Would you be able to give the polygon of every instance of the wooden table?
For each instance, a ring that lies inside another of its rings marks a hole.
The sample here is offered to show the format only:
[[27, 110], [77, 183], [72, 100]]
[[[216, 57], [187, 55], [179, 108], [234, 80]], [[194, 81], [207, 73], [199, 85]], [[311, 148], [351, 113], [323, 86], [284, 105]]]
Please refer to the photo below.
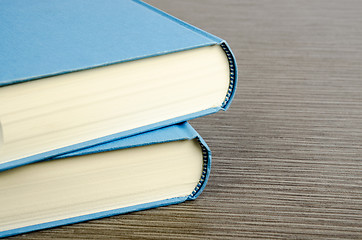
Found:
[[268, 239], [362, 239], [362, 1], [303, 0], [298, 1], [282, 0], [266, 1], [244, 0], [178, 0], [147, 0], [152, 4], [190, 23], [227, 40], [237, 58], [239, 69], [239, 81], [237, 93], [230, 110], [191, 121], [192, 125], [200, 132], [213, 151], [213, 162], [211, 178], [204, 192], [196, 201], [51, 229], [17, 236], [11, 239], [48, 239], [52, 238], [85, 239], [233, 239], [255, 238]]

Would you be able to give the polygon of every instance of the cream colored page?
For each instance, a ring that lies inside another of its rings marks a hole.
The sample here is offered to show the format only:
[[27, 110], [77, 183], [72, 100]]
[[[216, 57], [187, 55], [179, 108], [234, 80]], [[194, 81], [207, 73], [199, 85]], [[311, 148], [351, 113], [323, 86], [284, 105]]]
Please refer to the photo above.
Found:
[[174, 142], [95, 154], [32, 164], [0, 173], [0, 231], [83, 215], [103, 211], [176, 197], [187, 196], [193, 191], [200, 179], [203, 163], [203, 158], [200, 146], [196, 140], [186, 140]]
[[5, 162], [89, 140], [143, 126], [207, 109], [220, 106], [224, 100], [229, 84], [229, 68], [226, 56], [220, 46], [215, 45], [192, 50], [124, 63], [83, 71], [53, 77], [0, 88], [0, 121], [2, 125], [3, 142], [0, 148], [0, 164]]

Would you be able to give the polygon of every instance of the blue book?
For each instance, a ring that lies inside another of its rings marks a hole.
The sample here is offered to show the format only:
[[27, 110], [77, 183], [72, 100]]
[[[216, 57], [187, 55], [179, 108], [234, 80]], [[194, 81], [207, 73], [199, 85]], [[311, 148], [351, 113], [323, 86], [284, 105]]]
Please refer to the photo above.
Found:
[[179, 203], [196, 198], [205, 187], [210, 172], [211, 154], [207, 145], [198, 134], [187, 122], [178, 124], [126, 138], [52, 158], [47, 160], [18, 167], [0, 173], [0, 238], [37, 230], [120, 214]]
[[6, 170], [30, 163], [54, 157], [166, 126], [227, 109], [235, 93], [237, 69], [233, 54], [225, 41], [215, 36], [188, 24], [141, 1], [135, 0], [91, 0], [87, 1], [75, 0], [36, 0], [32, 1], [18, 0], [1, 0], [0, 6], [0, 171]]

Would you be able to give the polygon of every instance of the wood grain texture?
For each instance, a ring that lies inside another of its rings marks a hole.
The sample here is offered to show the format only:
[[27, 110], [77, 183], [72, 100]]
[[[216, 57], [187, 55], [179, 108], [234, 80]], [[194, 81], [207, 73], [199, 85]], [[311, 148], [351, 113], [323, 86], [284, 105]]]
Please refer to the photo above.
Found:
[[190, 122], [202, 135], [213, 151], [213, 162], [211, 178], [204, 192], [197, 200], [187, 203], [86, 222], [17, 236], [12, 239], [185, 239], [362, 239], [362, 1], [303, 0], [298, 1], [280, 0], [269, 1], [237, 0], [179, 0], [147, 0], [152, 4], [190, 23], [227, 40], [237, 58], [239, 69], [239, 83], [235, 100], [228, 111], [194, 120]]

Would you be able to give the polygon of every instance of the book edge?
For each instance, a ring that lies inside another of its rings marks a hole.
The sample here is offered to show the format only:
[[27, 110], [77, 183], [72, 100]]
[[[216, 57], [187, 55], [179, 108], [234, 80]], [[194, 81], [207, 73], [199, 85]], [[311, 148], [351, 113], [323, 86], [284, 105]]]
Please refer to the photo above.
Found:
[[118, 215], [154, 208], [176, 204], [183, 202], [187, 200], [187, 196], [183, 197], [179, 197], [162, 200], [154, 202], [147, 203], [121, 208], [105, 211], [90, 214], [69, 218], [49, 222], [13, 229], [0, 232], [0, 238], [12, 236], [45, 229], [67, 225], [92, 220]]
[[5, 87], [14, 84], [22, 83], [41, 79], [60, 75], [74, 73], [72, 72], [77, 72], [103, 67], [126, 62], [135, 61], [143, 59], [150, 58], [163, 55], [190, 50], [194, 49], [213, 45], [218, 44], [215, 42], [210, 42], [206, 43], [202, 43], [204, 44], [190, 46], [186, 48], [182, 48], [169, 51], [159, 52], [152, 54], [146, 55], [142, 55], [130, 58], [124, 59], [118, 61], [102, 63], [103, 64], [94, 65], [82, 68], [76, 69], [65, 70], [57, 72], [50, 73], [42, 75], [27, 77], [29, 78], [16, 79], [12, 79], [8, 81], [6, 81], [0, 82], [0, 87]]
[[186, 122], [176, 124], [172, 125], [163, 127], [159, 129], [144, 132], [131, 136], [123, 138], [106, 143], [102, 143], [95, 146], [86, 148], [62, 155], [57, 156], [49, 160], [55, 159], [59, 159], [77, 156], [93, 154], [94, 153], [104, 152], [130, 148], [162, 143], [177, 141], [182, 140], [190, 140], [196, 138], [198, 134], [191, 126], [190, 124]]

